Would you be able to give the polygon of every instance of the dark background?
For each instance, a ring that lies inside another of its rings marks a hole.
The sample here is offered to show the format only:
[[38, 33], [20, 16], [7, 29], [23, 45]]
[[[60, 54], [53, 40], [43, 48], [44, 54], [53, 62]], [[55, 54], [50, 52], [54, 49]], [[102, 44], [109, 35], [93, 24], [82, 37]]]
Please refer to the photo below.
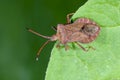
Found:
[[51, 29], [51, 26], [55, 26], [59, 23], [65, 23], [66, 21], [66, 16], [68, 13], [75, 12], [80, 6], [84, 4], [87, 0], [0, 0], [0, 80], [44, 80], [45, 74], [45, 73], [49, 59], [51, 50], [52, 50], [54, 42], [48, 44], [42, 51], [39, 58], [39, 61], [35, 61], [35, 57], [37, 52], [39, 48], [46, 40], [46, 39], [41, 38], [29, 32], [24, 28], [27, 27], [28, 27], [33, 29], [42, 34], [50, 36], [53, 34], [55, 34], [55, 31]]

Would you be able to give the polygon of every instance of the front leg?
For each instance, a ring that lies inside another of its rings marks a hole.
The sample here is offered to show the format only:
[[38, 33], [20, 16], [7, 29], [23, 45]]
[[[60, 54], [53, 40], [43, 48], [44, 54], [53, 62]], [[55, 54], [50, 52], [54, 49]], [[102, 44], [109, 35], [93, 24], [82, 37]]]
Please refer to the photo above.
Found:
[[60, 43], [59, 41], [56, 45], [56, 48], [60, 48]]
[[52, 29], [57, 32], [57, 27], [53, 26], [52, 25]]
[[[66, 44], [64, 44], [65, 50], [66, 52], [69, 48], [70, 47]], [[58, 42], [56, 46], [56, 48], [60, 49], [58, 48], [62, 47], [59, 45], [62, 43]]]

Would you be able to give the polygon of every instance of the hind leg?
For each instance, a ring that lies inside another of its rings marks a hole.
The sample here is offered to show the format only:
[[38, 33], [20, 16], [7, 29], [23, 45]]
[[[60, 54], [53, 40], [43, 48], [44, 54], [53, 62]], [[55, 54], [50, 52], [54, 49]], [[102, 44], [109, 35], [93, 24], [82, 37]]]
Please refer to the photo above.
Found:
[[81, 45], [80, 44], [79, 42], [75, 42], [81, 49], [85, 51], [89, 51], [91, 49], [95, 50], [96, 49], [91, 46], [87, 46], [89, 47], [85, 48]]

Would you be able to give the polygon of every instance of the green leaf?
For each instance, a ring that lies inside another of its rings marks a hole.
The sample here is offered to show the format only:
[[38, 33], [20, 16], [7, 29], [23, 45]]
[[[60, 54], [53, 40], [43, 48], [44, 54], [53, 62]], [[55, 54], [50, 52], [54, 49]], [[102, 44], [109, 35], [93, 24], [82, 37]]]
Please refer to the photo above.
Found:
[[82, 17], [86, 17], [91, 19], [98, 23], [99, 26], [100, 24], [101, 29], [100, 33], [96, 40], [88, 44], [81, 44], [85, 47], [89, 46], [89, 45], [95, 48], [97, 50], [93, 50], [91, 49], [87, 52], [84, 51], [76, 45], [75, 44], [75, 48], [73, 48], [71, 43], [69, 43], [70, 47], [71, 48], [67, 51], [66, 52], [64, 48], [57, 49], [55, 45], [52, 51], [50, 61], [47, 69], [46, 76], [46, 80], [119, 80], [120, 78], [120, 1], [118, 0], [89, 0], [89, 1], [79, 8], [77, 12], [73, 15], [72, 20], [74, 20], [77, 18]]

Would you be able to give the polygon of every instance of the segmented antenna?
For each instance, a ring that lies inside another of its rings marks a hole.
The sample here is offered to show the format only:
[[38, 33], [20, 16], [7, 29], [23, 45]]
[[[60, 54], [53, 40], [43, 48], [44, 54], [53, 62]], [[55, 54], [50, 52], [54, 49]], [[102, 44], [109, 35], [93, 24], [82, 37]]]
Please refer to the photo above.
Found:
[[51, 41], [49, 40], [47, 40], [40, 48], [37, 53], [36, 57], [36, 61], [38, 61], [38, 56], [39, 58], [40, 53], [45, 46]]
[[47, 36], [45, 36], [29, 28], [26, 28], [28, 31], [32, 33], [37, 35], [38, 36], [48, 39], [51, 39], [51, 37]]
[[48, 39], [50, 39], [46, 41], [40, 48], [37, 53], [36, 57], [36, 61], [38, 61], [38, 56], [39, 58], [40, 53], [45, 46], [51, 41], [51, 37], [46, 36], [42, 35], [41, 34], [36, 32], [29, 28], [26, 28], [28, 31], [32, 33], [37, 35], [38, 36]]

